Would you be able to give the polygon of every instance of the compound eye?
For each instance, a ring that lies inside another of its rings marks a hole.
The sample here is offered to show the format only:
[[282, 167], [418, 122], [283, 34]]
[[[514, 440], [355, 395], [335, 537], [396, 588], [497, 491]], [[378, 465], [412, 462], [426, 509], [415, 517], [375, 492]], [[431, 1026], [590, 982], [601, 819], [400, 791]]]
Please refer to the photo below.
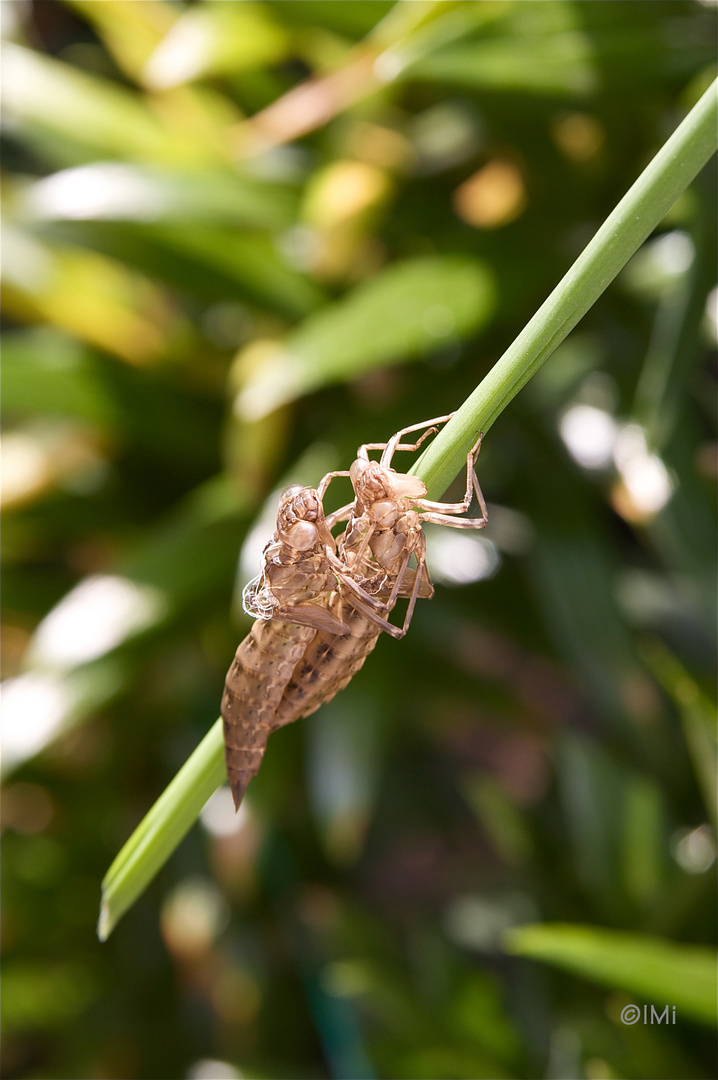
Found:
[[358, 500], [369, 503], [385, 497], [390, 497], [386, 485], [386, 470], [376, 462], [357, 459], [350, 468], [350, 475]]
[[358, 458], [352, 464], [349, 471], [352, 484], [355, 485], [366, 472], [370, 465], [370, 463], [364, 459]]
[[296, 499], [295, 506], [296, 512], [298, 517], [311, 521], [316, 521], [320, 515], [321, 504], [315, 489], [304, 488], [301, 495]]
[[286, 531], [285, 538], [289, 545], [299, 551], [306, 551], [313, 547], [317, 541], [318, 531], [315, 525], [305, 521], [298, 521]]
[[296, 484], [286, 487], [281, 493], [280, 498], [280, 502], [288, 502], [299, 494], [303, 489], [301, 485]]

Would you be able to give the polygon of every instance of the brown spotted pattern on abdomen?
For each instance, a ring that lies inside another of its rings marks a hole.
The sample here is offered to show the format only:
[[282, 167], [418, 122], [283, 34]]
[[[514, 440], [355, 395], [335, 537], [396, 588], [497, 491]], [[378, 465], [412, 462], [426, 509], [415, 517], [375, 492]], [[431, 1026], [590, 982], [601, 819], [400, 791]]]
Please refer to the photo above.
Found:
[[269, 735], [275, 726], [274, 718], [284, 690], [317, 632], [312, 628], [277, 620], [265, 621], [257, 620], [238, 648], [226, 679], [221, 709], [227, 771], [235, 807], [239, 806], [247, 787], [260, 768]]
[[342, 637], [319, 631], [308, 645], [285, 688], [274, 719], [273, 727], [278, 728], [309, 715], [331, 699], [349, 683], [376, 645], [380, 632], [370, 620], [335, 593], [329, 609], [350, 626], [350, 633]]

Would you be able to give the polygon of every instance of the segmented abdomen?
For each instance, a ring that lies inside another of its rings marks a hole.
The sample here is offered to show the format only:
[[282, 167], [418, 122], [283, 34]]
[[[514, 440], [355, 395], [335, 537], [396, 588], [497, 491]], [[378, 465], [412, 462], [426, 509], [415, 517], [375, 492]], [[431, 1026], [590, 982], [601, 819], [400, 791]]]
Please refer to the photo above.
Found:
[[312, 628], [273, 619], [269, 621], [255, 621], [249, 634], [239, 645], [226, 678], [221, 709], [224, 733], [226, 766], [234, 803], [237, 808], [249, 784], [260, 768], [269, 734], [276, 726], [274, 719], [285, 688], [317, 632]]
[[371, 620], [351, 606], [349, 602], [335, 592], [328, 609], [350, 627], [345, 637], [319, 631], [309, 644], [286, 685], [277, 708], [272, 727], [276, 729], [313, 713], [346, 686], [374, 648], [381, 632]]

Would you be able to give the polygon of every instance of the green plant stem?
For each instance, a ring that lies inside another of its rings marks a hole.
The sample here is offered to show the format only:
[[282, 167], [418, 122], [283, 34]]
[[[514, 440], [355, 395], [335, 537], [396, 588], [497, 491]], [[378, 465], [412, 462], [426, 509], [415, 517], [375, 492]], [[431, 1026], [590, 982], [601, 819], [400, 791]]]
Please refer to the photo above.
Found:
[[[507, 405], [580, 320], [657, 225], [715, 151], [718, 144], [718, 79], [706, 92], [633, 185], [543, 305], [411, 470], [426, 482], [431, 498], [440, 496], [460, 470], [479, 430], [486, 432]], [[224, 778], [221, 722], [217, 721], [119, 853], [103, 881], [101, 911], [98, 934], [104, 941], [121, 917], [136, 900], [193, 824], [207, 799]]]
[[487, 432], [499, 415], [588, 311], [715, 152], [718, 145], [718, 79], [707, 90], [615, 208], [552, 293], [450, 421], [430, 444], [412, 470], [426, 482], [430, 497], [439, 498], [458, 473], [479, 431]]
[[105, 941], [121, 917], [141, 894], [193, 825], [206, 801], [226, 778], [223, 753], [222, 720], [218, 719], [125, 844], [111, 865], [102, 883], [102, 900], [97, 932], [100, 940]]

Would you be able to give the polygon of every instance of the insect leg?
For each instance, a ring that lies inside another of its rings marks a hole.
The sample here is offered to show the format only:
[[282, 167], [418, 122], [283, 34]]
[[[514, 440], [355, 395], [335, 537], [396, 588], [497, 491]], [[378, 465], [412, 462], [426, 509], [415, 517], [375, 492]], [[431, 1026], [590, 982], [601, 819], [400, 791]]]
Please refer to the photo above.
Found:
[[[481, 447], [483, 433], [480, 433], [477, 443], [467, 455], [467, 481], [464, 499], [458, 503], [448, 503], [436, 502], [422, 498], [414, 500], [415, 507], [421, 511], [428, 511], [431, 513], [422, 513], [422, 520], [449, 525], [459, 528], [481, 528], [485, 526], [488, 520], [485, 500], [475, 470], [475, 462]], [[463, 523], [445, 519], [446, 515], [463, 513], [470, 507], [472, 496], [475, 492], [483, 517], [475, 519], [464, 519]]]
[[350, 473], [347, 471], [334, 471], [326, 474], [320, 482], [316, 490], [320, 500], [322, 500], [326, 492], [328, 487], [332, 480], [338, 477], [349, 477]]
[[[454, 415], [454, 413], [432, 419], [424, 422], [406, 427], [395, 434], [385, 445], [381, 460], [382, 466], [389, 466], [394, 453], [398, 450], [415, 450], [432, 434], [437, 430], [435, 426], [446, 422]], [[413, 431], [421, 430], [424, 428], [429, 428], [421, 436], [414, 445], [400, 444], [401, 435], [407, 434]]]
[[372, 608], [387, 612], [388, 608], [386, 603], [371, 595], [358, 584], [347, 570], [347, 568], [328, 547], [325, 551], [326, 558], [340, 582], [346, 585], [354, 595]]
[[[368, 459], [368, 450], [383, 450], [381, 463], [384, 467], [389, 465], [395, 452], [399, 450], [406, 451], [415, 451], [431, 435], [436, 433], [437, 428], [431, 425], [447, 422], [454, 414], [447, 415], [406, 427], [398, 432], [387, 442], [362, 444], [359, 448], [357, 457]], [[400, 444], [401, 435], [427, 428], [414, 444]]]
[[[437, 427], [429, 427], [414, 444], [402, 444], [397, 441], [403, 432], [398, 433], [388, 442], [362, 444], [358, 451], [358, 457], [368, 458], [367, 450], [381, 450], [385, 452], [382, 456], [381, 463], [384, 465], [388, 465], [395, 451], [416, 451], [426, 439], [437, 432]], [[391, 448], [387, 460], [386, 453], [389, 448]]]
[[[399, 595], [400, 589], [407, 572], [408, 564], [412, 554], [413, 548], [407, 547], [402, 557], [392, 590], [387, 601], [383, 605], [386, 611], [391, 611]], [[418, 587], [415, 580], [412, 589], [411, 596]], [[419, 531], [418, 536], [422, 535]]]
[[352, 595], [350, 601], [353, 606], [380, 628], [396, 639], [404, 638], [410, 624], [415, 606], [425, 575], [425, 543], [423, 535], [420, 531], [417, 538], [417, 567], [410, 598], [403, 626], [399, 628], [378, 614], [376, 607], [388, 612], [393, 608], [407, 570], [412, 551], [408, 550], [402, 559], [402, 563], [389, 599], [385, 602], [380, 602], [370, 596], [359, 586], [335, 557], [330, 560], [341, 582]]
[[[425, 558], [426, 558], [424, 534], [420, 531], [418, 535], [416, 556], [417, 558], [417, 567], [415, 580], [405, 617], [402, 629], [405, 635], [410, 625], [425, 569]], [[405, 566], [401, 576], [406, 572], [406, 566]]]
[[[388, 604], [370, 595], [358, 584], [340, 561], [328, 548], [326, 552], [327, 559], [340, 582], [351, 594], [350, 604], [369, 619], [378, 627], [398, 639], [403, 637], [406, 631], [398, 628], [380, 615], [379, 611], [388, 612], [389, 608]], [[399, 584], [406, 568], [404, 565], [404, 570], [399, 576]], [[418, 587], [415, 582], [415, 588], [418, 593]]]
[[[391, 623], [381, 626], [396, 639], [401, 639], [407, 632], [411, 622], [425, 572], [425, 541], [423, 533], [419, 532], [417, 538], [417, 544], [414, 552], [417, 558], [417, 568], [411, 593], [403, 624], [400, 630]], [[402, 561], [402, 565], [398, 574], [394, 587], [386, 606], [391, 610], [395, 602], [404, 577], [407, 571], [411, 552], [408, 551]], [[381, 620], [383, 625], [385, 620]]]
[[325, 517], [325, 523], [329, 531], [338, 523], [348, 520], [354, 507], [354, 501], [338, 509]]
[[355, 552], [352, 552], [353, 556], [352, 568], [359, 566], [371, 539], [377, 528], [376, 523], [372, 523], [365, 534], [359, 547]]
[[352, 593], [350, 604], [380, 629], [388, 633], [397, 640], [405, 636], [406, 630], [398, 628], [382, 617], [365, 602], [366, 596], [361, 589], [351, 578], [342, 576], [341, 581]]

